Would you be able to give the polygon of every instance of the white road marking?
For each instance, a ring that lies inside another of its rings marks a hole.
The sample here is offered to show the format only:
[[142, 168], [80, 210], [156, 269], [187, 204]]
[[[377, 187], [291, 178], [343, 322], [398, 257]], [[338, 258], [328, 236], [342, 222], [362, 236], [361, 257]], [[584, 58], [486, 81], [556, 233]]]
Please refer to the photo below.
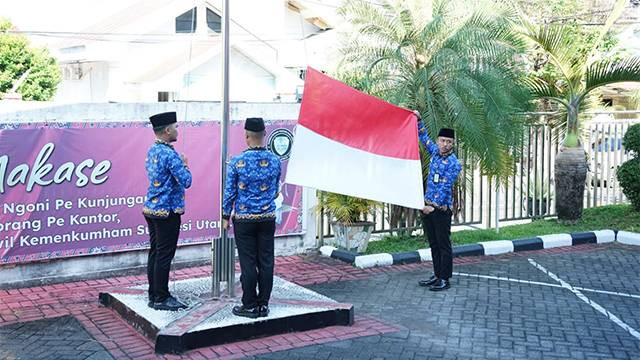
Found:
[[[550, 283], [541, 282], [525, 280], [518, 279], [506, 277], [501, 277], [486, 275], [474, 274], [462, 273], [454, 272], [453, 275], [459, 276], [479, 278], [492, 280], [507, 281], [526, 284], [553, 287], [563, 287], [562, 285]], [[611, 295], [640, 299], [640, 295], [611, 291], [593, 289], [589, 288], [577, 287], [573, 287], [574, 289], [587, 292], [591, 292], [604, 294]]]
[[570, 291], [580, 299], [591, 306], [596, 310], [606, 316], [617, 325], [619, 326], [636, 338], [640, 341], [640, 332], [631, 327], [615, 315], [611, 313], [600, 305], [586, 297], [581, 291], [575, 288], [565, 281], [561, 279], [553, 273], [549, 271], [541, 265], [536, 262], [532, 259], [528, 259], [529, 263], [541, 271], [546, 274], [561, 285], [561, 287], [568, 289]]

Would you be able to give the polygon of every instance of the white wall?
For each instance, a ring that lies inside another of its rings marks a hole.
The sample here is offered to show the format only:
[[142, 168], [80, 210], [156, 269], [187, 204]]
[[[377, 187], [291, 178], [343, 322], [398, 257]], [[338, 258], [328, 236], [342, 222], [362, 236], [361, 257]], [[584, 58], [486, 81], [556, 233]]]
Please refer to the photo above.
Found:
[[57, 103], [88, 102], [103, 102], [108, 100], [107, 95], [109, 81], [109, 64], [105, 62], [88, 62], [75, 65], [72, 68], [80, 67], [82, 74], [80, 79], [64, 79], [63, 73], [63, 79], [60, 83], [54, 97], [53, 101]]
[[[231, 51], [230, 72], [230, 101], [271, 102], [275, 96], [275, 78], [273, 74], [258, 66], [244, 55], [236, 51]], [[218, 101], [222, 99], [221, 72], [221, 56], [218, 55], [182, 77], [184, 86], [178, 95], [178, 99], [187, 99], [199, 101]]]
[[284, 39], [278, 43], [281, 64], [286, 67], [305, 67], [308, 62], [309, 55], [309, 49], [306, 47], [308, 40], [300, 40], [310, 35], [317, 33], [320, 29], [306, 21], [300, 13], [284, 8], [284, 21], [283, 25], [284, 31]]
[[[230, 7], [231, 19], [240, 24], [250, 32], [264, 39], [275, 39], [281, 37], [283, 30], [281, 26], [284, 14], [283, 11], [285, 5], [283, 0], [230, 0]], [[232, 35], [237, 35], [241, 31], [239, 30], [233, 30]], [[217, 4], [221, 9], [221, 1], [210, 1]]]

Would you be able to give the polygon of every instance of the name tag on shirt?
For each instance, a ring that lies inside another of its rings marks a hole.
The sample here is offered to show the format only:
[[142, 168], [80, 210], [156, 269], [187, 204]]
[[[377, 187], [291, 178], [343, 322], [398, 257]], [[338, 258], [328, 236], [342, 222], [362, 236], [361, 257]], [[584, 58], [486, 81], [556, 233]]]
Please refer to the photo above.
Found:
[[433, 181], [434, 183], [438, 183], [440, 179], [439, 180], [439, 175], [437, 172], [435, 175], [434, 173]]

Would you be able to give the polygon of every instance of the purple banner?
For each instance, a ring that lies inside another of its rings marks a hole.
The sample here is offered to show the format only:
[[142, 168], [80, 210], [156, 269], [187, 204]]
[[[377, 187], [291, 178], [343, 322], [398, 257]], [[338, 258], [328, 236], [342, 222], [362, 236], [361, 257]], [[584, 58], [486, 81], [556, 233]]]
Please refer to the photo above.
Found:
[[[147, 228], [141, 211], [148, 184], [144, 163], [146, 153], [155, 138], [146, 122], [114, 123], [69, 123], [55, 126], [37, 125], [0, 124], [0, 263], [14, 263], [39, 259], [64, 257], [144, 248], [148, 246]], [[186, 191], [186, 212], [182, 219], [180, 244], [206, 242], [219, 235], [220, 218], [219, 205], [220, 128], [218, 122], [180, 123], [176, 150], [188, 158], [193, 177], [192, 187]], [[277, 201], [277, 236], [301, 232], [302, 188], [285, 184]], [[268, 146], [281, 157], [284, 179], [295, 121], [275, 121], [267, 124]], [[229, 156], [239, 154], [246, 146], [242, 124], [234, 123], [229, 128]]]

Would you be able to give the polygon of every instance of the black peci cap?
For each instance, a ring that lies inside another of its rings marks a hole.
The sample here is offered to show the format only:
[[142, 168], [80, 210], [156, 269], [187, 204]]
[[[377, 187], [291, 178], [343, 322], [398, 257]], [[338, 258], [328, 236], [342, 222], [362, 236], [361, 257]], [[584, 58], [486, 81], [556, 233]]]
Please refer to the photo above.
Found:
[[455, 139], [455, 133], [453, 129], [447, 128], [443, 128], [439, 130], [438, 137], [444, 137], [448, 138]]
[[161, 113], [154, 115], [149, 118], [152, 124], [153, 128], [156, 128], [169, 125], [177, 122], [177, 119], [176, 112], [164, 112], [166, 113]]
[[250, 131], [257, 132], [261, 132], [265, 130], [265, 126], [264, 122], [262, 118], [247, 118], [245, 122], [244, 129]]

